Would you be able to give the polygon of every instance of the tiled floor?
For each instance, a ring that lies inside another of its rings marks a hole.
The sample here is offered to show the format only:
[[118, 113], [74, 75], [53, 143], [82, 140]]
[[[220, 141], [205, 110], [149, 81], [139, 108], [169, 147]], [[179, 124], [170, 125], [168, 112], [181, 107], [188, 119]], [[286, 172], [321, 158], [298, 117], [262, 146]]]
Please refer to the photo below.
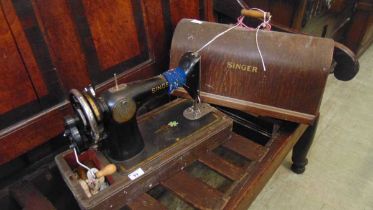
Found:
[[275, 210], [315, 210], [319, 209], [328, 210], [334, 209], [363, 210], [373, 209], [373, 46], [371, 46], [360, 59], [360, 71], [356, 78], [348, 82], [337, 81], [334, 77], [330, 75], [321, 107], [321, 116], [317, 133], [309, 155], [309, 162], [306, 171], [303, 175], [296, 175], [289, 170], [291, 160], [289, 155], [259, 195], [249, 209], [254, 210], [262, 210], [266, 209]]

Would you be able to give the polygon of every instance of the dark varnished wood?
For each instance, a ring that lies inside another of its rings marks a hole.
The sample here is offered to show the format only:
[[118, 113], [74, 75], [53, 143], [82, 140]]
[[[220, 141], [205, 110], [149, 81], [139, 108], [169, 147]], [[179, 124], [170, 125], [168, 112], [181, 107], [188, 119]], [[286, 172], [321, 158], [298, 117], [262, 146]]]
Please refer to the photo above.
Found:
[[147, 40], [138, 40], [138, 33], [144, 33], [140, 31], [137, 31], [136, 27], [135, 16], [142, 16], [141, 11], [132, 9], [134, 8], [133, 1], [126, 0], [122, 1], [111, 0], [107, 1], [94, 1], [82, 0], [84, 10], [92, 37], [94, 46], [96, 50], [101, 70], [106, 70], [115, 65], [140, 54], [140, 43]]
[[[18, 95], [20, 100], [28, 98], [31, 91], [35, 95], [34, 99], [26, 103], [20, 104], [14, 103], [14, 107], [1, 115], [0, 122], [0, 129], [4, 129], [9, 126], [21, 120], [25, 120], [29, 117], [38, 113], [43, 109], [47, 109], [63, 100], [63, 96], [60, 82], [54, 66], [51, 61], [50, 54], [39, 26], [37, 15], [35, 15], [34, 9], [32, 3], [28, 1], [17, 0], [13, 1], [3, 0], [1, 3], [6, 21], [9, 26], [10, 32], [14, 39], [16, 47], [12, 49], [20, 58], [22, 64], [26, 71], [23, 73], [15, 70], [12, 74], [17, 74], [13, 82], [18, 83], [7, 89], [14, 90], [28, 84], [23, 84], [19, 80], [26, 76], [31, 81], [31, 86], [27, 90], [19, 91], [14, 96]], [[2, 77], [4, 84], [12, 82], [11, 78]], [[15, 67], [19, 65], [15, 63]], [[4, 100], [10, 102], [11, 100]]]
[[314, 139], [318, 124], [319, 118], [319, 116], [314, 123], [313, 125], [309, 126], [302, 136], [300, 138], [293, 148], [292, 157], [293, 165], [292, 163], [291, 170], [296, 173], [300, 174], [304, 173], [305, 169], [305, 165], [306, 166], [308, 162], [307, 155], [310, 148]]
[[40, 22], [39, 15], [35, 11], [33, 3], [29, 0], [12, 0], [12, 4], [16, 14], [19, 20], [34, 57], [38, 67], [38, 70], [42, 73], [43, 81], [47, 87], [48, 93], [46, 96], [38, 98], [38, 101], [44, 109], [49, 108], [54, 105], [55, 105], [63, 100], [63, 93], [60, 81], [55, 66], [52, 61], [51, 54], [43, 34], [43, 29]]
[[298, 3], [297, 7], [294, 7], [295, 11], [295, 13], [293, 17], [292, 18], [292, 23], [291, 27], [297, 30], [300, 30], [302, 28], [304, 16], [306, 11], [306, 9], [308, 2], [307, 0], [301, 0], [296, 2], [298, 2]]
[[[262, 155], [256, 160], [251, 161], [250, 164], [239, 172], [240, 178], [235, 180], [227, 189], [222, 192], [194, 177], [185, 171], [181, 171], [164, 179], [160, 184], [185, 202], [198, 209], [246, 209], [255, 198], [288, 153], [307, 129], [308, 125], [284, 124], [279, 127], [279, 131], [275, 133], [269, 141], [263, 146], [268, 152], [260, 154]], [[210, 158], [215, 159], [215, 156], [206, 156], [206, 150], [194, 154], [198, 157], [193, 161]], [[224, 176], [225, 173], [216, 169], [215, 163], [205, 165], [211, 169], [216, 171]], [[233, 133], [230, 138], [237, 138], [237, 134]], [[188, 161], [184, 166], [186, 167], [192, 163]], [[252, 157], [243, 157], [249, 161]], [[241, 153], [237, 150], [232, 152], [239, 154]], [[242, 137], [238, 137], [243, 140], [250, 141]], [[221, 143], [223, 146], [227, 143]], [[225, 170], [229, 170], [226, 166]]]
[[[262, 8], [271, 13], [273, 20], [281, 24], [292, 25], [294, 20], [295, 22], [297, 16], [295, 15], [298, 8], [298, 5], [302, 3], [301, 2], [306, 0], [300, 0], [296, 1], [292, 0], [293, 1], [267, 1], [269, 5], [269, 8]], [[260, 1], [261, 0], [256, 0], [256, 2], [252, 4], [251, 8], [252, 7], [256, 7], [256, 3]], [[302, 19], [302, 17], [298, 17], [298, 19]]]
[[256, 161], [263, 157], [267, 151], [267, 148], [255, 143], [254, 142], [236, 134], [234, 134], [230, 140], [226, 142], [223, 146], [247, 158], [247, 159]]
[[68, 90], [73, 88], [82, 89], [90, 83], [86, 62], [83, 52], [79, 44], [79, 38], [76, 32], [74, 22], [70, 14], [69, 6], [67, 1], [59, 0], [34, 0], [34, 6], [36, 11], [42, 24], [45, 35], [53, 60], [64, 86], [65, 90]]
[[[285, 118], [290, 121], [298, 122], [303, 123], [312, 123], [315, 117], [314, 115], [307, 114], [293, 111], [274, 107], [266, 105], [236, 99], [219, 95], [207, 93], [201, 91], [200, 96], [203, 102], [229, 107], [235, 109], [244, 111], [248, 113], [260, 113], [265, 116], [271, 116], [274, 118]], [[189, 98], [190, 97], [184, 89], [178, 88], [173, 94], [173, 95], [185, 98]]]
[[[2, 11], [0, 11], [0, 50], [2, 53], [0, 60], [0, 69], [2, 77], [2, 82], [0, 82], [0, 114], [3, 114], [22, 105], [26, 104], [37, 99], [32, 82], [28, 76], [28, 73], [17, 50], [17, 47], [11, 31], [9, 27]], [[22, 97], [19, 95], [22, 94]]]
[[166, 210], [167, 208], [154, 198], [149, 195], [150, 194], [144, 193], [139, 196], [132, 202], [128, 204], [128, 207], [133, 210]]
[[170, 11], [172, 26], [176, 28], [177, 23], [184, 17], [185, 17], [188, 12], [189, 16], [194, 19], [200, 19], [199, 7], [202, 0], [170, 0], [169, 7], [170, 5]]
[[358, 74], [360, 65], [357, 56], [348, 48], [342, 44], [341, 44], [337, 42], [335, 44], [334, 55], [333, 57], [336, 64], [333, 71], [334, 75], [338, 80], [347, 81], [351, 80], [352, 79]]
[[47, 113], [41, 113], [31, 118], [14, 128], [10, 127], [9, 130], [2, 130], [2, 133], [0, 133], [1, 142], [0, 151], [0, 164], [5, 163], [15, 158], [21, 154], [25, 153], [29, 151], [37, 146], [42, 144], [54, 137], [61, 132], [64, 128], [63, 121], [63, 117], [67, 115], [71, 112], [70, 108], [67, 103], [57, 106], [45, 111]]
[[69, 3], [70, 4], [74, 20], [77, 25], [77, 29], [85, 55], [91, 80], [94, 85], [100, 84], [112, 77], [114, 73], [119, 74], [129, 70], [137, 66], [153, 62], [149, 57], [148, 37], [146, 33], [144, 22], [144, 18], [141, 7], [142, 1], [136, 1], [132, 0], [122, 1], [113, 0], [111, 4], [108, 2], [97, 1], [98, 4], [103, 4], [99, 8], [94, 2], [81, 0], [75, 1], [70, 0]]
[[213, 7], [214, 9], [214, 1], [212, 0], [204, 0], [203, 3], [204, 8], [204, 12], [203, 17], [199, 17], [202, 19], [207, 20], [205, 21], [215, 22], [215, 17]]
[[19, 52], [23, 60], [25, 66], [28, 72], [29, 76], [32, 81], [37, 96], [42, 97], [48, 94], [48, 90], [46, 85], [43, 79], [42, 73], [40, 71], [34, 55], [33, 54], [31, 47], [27, 40], [27, 38], [23, 29], [20, 21], [16, 14], [11, 0], [2, 0], [1, 3], [3, 9], [4, 15], [7, 20], [10, 29], [18, 47]]
[[[213, 148], [223, 144], [233, 136], [238, 135], [227, 130], [223, 131], [224, 135], [216, 135], [201, 144], [194, 141], [179, 146], [187, 148], [194, 144], [196, 150], [183, 149], [186, 153], [180, 158], [175, 158], [170, 165], [177, 164], [171, 167], [164, 165], [158, 173], [147, 173], [138, 181], [137, 185], [128, 186], [114, 191], [113, 197], [100, 205], [96, 209], [117, 209], [123, 206], [126, 201], [130, 209], [163, 209], [165, 204], [170, 207], [166, 201], [158, 197], [162, 195], [165, 189], [159, 191], [155, 189], [159, 193], [152, 191], [147, 194], [143, 194], [148, 190], [155, 188], [161, 184], [171, 182], [170, 186], [165, 187], [169, 192], [164, 194], [173, 193], [180, 199], [194, 207], [200, 208], [217, 209], [247, 209], [250, 204], [255, 198], [260, 191], [290, 150], [307, 129], [308, 125], [299, 125], [288, 123], [279, 124], [279, 129], [271, 136], [264, 147], [269, 151], [261, 156], [257, 161], [249, 161], [247, 166], [242, 169], [239, 174], [241, 178], [234, 180], [223, 188], [218, 189], [215, 185], [211, 185], [211, 179], [215, 179], [215, 176], [210, 177], [196, 178], [194, 173], [189, 170], [195, 162], [200, 161], [206, 153], [212, 151], [216, 152]], [[57, 175], [43, 172], [37, 176], [32, 175], [32, 183], [40, 183], [41, 179], [43, 184], [35, 185], [37, 189], [42, 189], [45, 196], [52, 201], [57, 208], [61, 206], [61, 203], [57, 202], [55, 196], [73, 205], [69, 206], [77, 206], [73, 198], [66, 196], [68, 189], [62, 190], [63, 198], [53, 193], [44, 193], [45, 191], [49, 192], [50, 190], [54, 192], [53, 187], [57, 185], [60, 193], [64, 183], [61, 179], [59, 182], [48, 180], [54, 180]], [[126, 176], [126, 172], [122, 171], [121, 174], [113, 174], [113, 187], [124, 186], [123, 182], [117, 180], [119, 176]], [[149, 160], [153, 163], [142, 167], [146, 172], [150, 172], [149, 169], [154, 167], [159, 158]], [[180, 150], [171, 150], [160, 156], [162, 160]], [[94, 201], [101, 200], [104, 195], [109, 195], [108, 190], [96, 195]], [[102, 165], [108, 164], [106, 159], [102, 154], [97, 156]], [[224, 172], [220, 172], [210, 164], [205, 164], [209, 169], [214, 170], [224, 176]], [[219, 155], [221, 159], [232, 161], [229, 157]], [[159, 110], [155, 110], [149, 114], [157, 114]], [[145, 117], [142, 121], [150, 120]], [[78, 209], [78, 207], [74, 207], [70, 210]], [[161, 183], [155, 181], [159, 179]], [[0, 198], [4, 195], [0, 193]], [[195, 136], [197, 140], [200, 137]], [[245, 157], [241, 157], [247, 160], [249, 160]], [[181, 169], [181, 178], [179, 175]], [[44, 178], [38, 178], [39, 175]], [[66, 167], [67, 171], [71, 170]], [[214, 160], [216, 156], [212, 156]], [[207, 134], [210, 132], [203, 132]]]
[[[199, 155], [207, 150], [212, 150], [230, 138], [232, 126], [232, 120], [226, 117], [218, 111], [214, 109], [204, 120], [197, 122], [189, 122], [180, 115], [183, 111], [187, 102], [184, 100], [178, 99], [145, 114], [139, 117], [138, 122], [141, 131], [148, 131], [142, 133], [144, 136], [145, 148], [142, 154], [136, 157], [142, 158], [146, 153], [152, 156], [145, 156], [144, 159], [137, 159], [137, 163], [123, 162], [117, 163], [118, 173], [112, 175], [114, 183], [110, 186], [110, 190], [98, 194], [93, 197], [89, 198], [84, 193], [76, 179], [69, 177], [73, 175], [73, 169], [64, 157], [72, 154], [72, 150], [67, 150], [56, 157], [57, 165], [65, 182], [74, 195], [81, 206], [87, 209], [96, 209], [119, 208], [130, 202], [135, 198], [158, 184], [162, 181], [176, 174], [187, 166], [194, 162]], [[175, 112], [167, 112], [171, 110], [178, 110], [178, 116], [181, 116], [177, 120], [185, 129], [164, 127], [170, 119], [174, 119]], [[144, 175], [134, 180], [129, 179], [127, 175], [140, 168], [144, 171]], [[97, 159], [103, 165], [107, 164], [109, 160], [104, 156], [102, 152], [96, 151]], [[170, 145], [170, 140], [180, 139]], [[154, 147], [159, 149], [150, 154]], [[169, 147], [162, 148], [162, 144]], [[150, 149], [145, 145], [151, 145]], [[199, 127], [200, 123], [204, 125]], [[180, 110], [180, 107], [184, 108]]]
[[281, 163], [291, 149], [295, 144], [306, 129], [309, 125], [300, 124], [294, 130], [289, 133], [285, 131], [286, 132], [281, 132], [271, 141], [266, 145], [269, 149], [267, 154], [264, 156], [260, 162], [256, 162], [250, 169], [251, 172], [236, 188], [229, 192], [233, 195], [227, 203], [224, 208], [228, 210], [231, 209], [246, 209], [253, 201]]
[[153, 50], [152, 56], [154, 56], [153, 60], [158, 61], [152, 64], [156, 66], [156, 71], [160, 72], [167, 66], [165, 66], [168, 62], [169, 58], [164, 55], [169, 53], [169, 47], [171, 40], [171, 34], [169, 33], [171, 29], [171, 25], [170, 24], [168, 10], [164, 7], [166, 6], [164, 2], [168, 0], [164, 0], [160, 1], [143, 1], [144, 14], [146, 18], [144, 19], [147, 26], [147, 33], [151, 35], [153, 41], [149, 43], [150, 46]]
[[[245, 111], [249, 110], [254, 114], [279, 118], [285, 120], [295, 120], [295, 122], [304, 122], [311, 123], [317, 114], [325, 86], [327, 77], [330, 72], [334, 47], [334, 41], [330, 39], [325, 39], [308, 36], [274, 32], [260, 31], [260, 46], [267, 71], [264, 70], [256, 45], [256, 31], [239, 28], [225, 34], [199, 53], [202, 57], [201, 68], [201, 95], [208, 94], [217, 101], [221, 100], [221, 103], [233, 102], [242, 106], [233, 107]], [[189, 51], [196, 51], [218, 33], [228, 29], [228, 25], [209, 23], [197, 24], [186, 18], [177, 25], [172, 43], [170, 67], [175, 67], [181, 55]]]
[[343, 42], [347, 46], [359, 56], [373, 43], [373, 2], [369, 0], [357, 0], [356, 10], [352, 17], [351, 23], [349, 24], [347, 32]]
[[191, 176], [185, 171], [180, 171], [179, 173], [164, 181], [160, 183], [183, 200], [189, 203], [196, 208], [201, 209], [218, 209], [223, 203], [222, 196], [223, 198], [223, 193], [222, 193], [199, 180]]
[[211, 152], [207, 152], [201, 154], [198, 159], [201, 162], [217, 172], [232, 180], [237, 180], [241, 178], [243, 174], [243, 169], [229, 162], [223, 158]]

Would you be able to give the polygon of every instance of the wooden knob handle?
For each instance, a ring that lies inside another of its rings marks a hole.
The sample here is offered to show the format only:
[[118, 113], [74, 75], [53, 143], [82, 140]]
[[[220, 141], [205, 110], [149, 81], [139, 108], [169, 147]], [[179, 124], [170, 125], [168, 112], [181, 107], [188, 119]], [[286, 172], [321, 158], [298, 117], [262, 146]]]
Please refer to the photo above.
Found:
[[115, 165], [113, 164], [109, 164], [107, 165], [103, 168], [100, 171], [96, 172], [96, 178], [100, 178], [102, 177], [111, 175], [116, 172], [117, 169]]
[[241, 11], [241, 15], [248, 17], [257, 18], [263, 18], [264, 20], [266, 13], [265, 11], [264, 13], [262, 12], [257, 10], [247, 9], [242, 9]]

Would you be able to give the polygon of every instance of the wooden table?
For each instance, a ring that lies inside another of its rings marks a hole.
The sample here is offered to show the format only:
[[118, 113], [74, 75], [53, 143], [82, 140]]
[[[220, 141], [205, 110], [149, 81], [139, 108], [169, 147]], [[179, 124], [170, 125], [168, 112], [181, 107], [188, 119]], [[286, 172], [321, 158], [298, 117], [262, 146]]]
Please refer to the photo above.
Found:
[[[236, 122], [233, 126], [233, 131], [224, 130], [231, 133], [225, 136], [225, 140], [220, 139], [216, 145], [207, 145], [205, 150], [192, 150], [184, 156], [189, 160], [183, 160], [184, 165], [163, 179], [158, 180], [155, 185], [140, 185], [147, 188], [143, 193], [130, 195], [126, 206], [131, 209], [171, 209], [180, 204], [181, 208], [192, 207], [199, 209], [247, 209], [262, 189], [286, 156], [293, 147], [293, 171], [302, 174], [307, 163], [306, 154], [311, 144], [317, 123], [312, 126], [281, 121], [273, 121], [273, 133], [264, 141], [254, 138], [250, 140], [247, 136], [257, 136], [253, 130], [247, 129], [237, 129], [240, 123]], [[52, 160], [47, 166], [38, 168], [35, 172], [22, 178], [19, 182], [0, 191], [0, 204], [4, 204], [5, 209], [16, 206], [26, 208], [36, 206], [40, 209], [50, 209], [54, 207], [58, 209], [79, 209], [78, 205], [71, 192], [66, 185]], [[215, 174], [211, 176], [204, 173], [196, 174], [194, 169], [198, 167]], [[176, 197], [180, 202], [170, 203], [164, 197]], [[114, 205], [113, 208], [120, 207]]]

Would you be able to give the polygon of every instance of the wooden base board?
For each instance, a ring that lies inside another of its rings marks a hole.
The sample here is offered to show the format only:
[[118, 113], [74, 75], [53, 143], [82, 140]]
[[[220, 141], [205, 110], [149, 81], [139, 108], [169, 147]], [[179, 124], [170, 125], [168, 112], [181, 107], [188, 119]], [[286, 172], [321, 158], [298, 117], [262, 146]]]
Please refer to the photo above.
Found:
[[[183, 110], [191, 104], [190, 101], [178, 99], [142, 116], [138, 121], [140, 130], [147, 130], [147, 133], [143, 134], [145, 145], [154, 145], [158, 151], [151, 150], [145, 146], [144, 152], [150, 155], [142, 157], [137, 163], [115, 163], [121, 169], [111, 177], [113, 182], [108, 188], [89, 198], [85, 194], [65, 157], [66, 157], [73, 151], [69, 150], [56, 156], [56, 162], [64, 180], [78, 202], [81, 208], [88, 209], [115, 209], [123, 206], [169, 177], [170, 177], [182, 170], [188, 165], [196, 160], [199, 155], [213, 149], [230, 138], [233, 121], [227, 117], [216, 109], [202, 118], [196, 121], [189, 121], [181, 119]], [[176, 118], [181, 125], [182, 130], [175, 129], [162, 132], [157, 132], [164, 129], [165, 123], [174, 119]], [[97, 151], [96, 156], [99, 162], [98, 167], [104, 166], [110, 162], [101, 152]], [[129, 175], [140, 169], [145, 173], [132, 181], [129, 177]], [[176, 139], [171, 143], [166, 143], [166, 147], [162, 147], [162, 138], [165, 142], [170, 138]]]

